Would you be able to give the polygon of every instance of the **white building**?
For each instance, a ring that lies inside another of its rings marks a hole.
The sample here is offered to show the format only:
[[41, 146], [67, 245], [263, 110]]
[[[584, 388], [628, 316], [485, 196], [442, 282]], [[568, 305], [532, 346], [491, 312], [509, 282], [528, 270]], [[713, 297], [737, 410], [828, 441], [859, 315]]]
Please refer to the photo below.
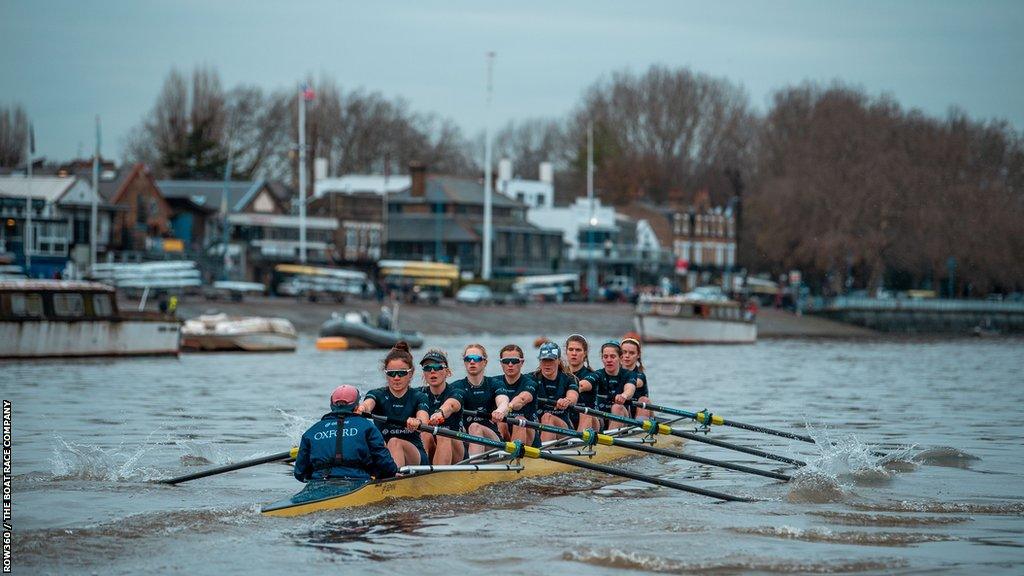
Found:
[[539, 165], [540, 180], [527, 180], [513, 177], [512, 164], [510, 160], [504, 159], [499, 162], [496, 190], [501, 193], [522, 203], [531, 208], [554, 208], [554, 200], [553, 165], [549, 162], [544, 162]]
[[556, 229], [563, 231], [563, 240], [569, 246], [568, 257], [572, 261], [586, 255], [581, 252], [581, 244], [591, 245], [591, 250], [618, 231], [615, 208], [601, 205], [600, 199], [595, 198], [592, 203], [586, 198], [576, 198], [572, 205], [561, 207], [533, 207], [528, 210], [527, 217], [529, 222], [543, 228]]

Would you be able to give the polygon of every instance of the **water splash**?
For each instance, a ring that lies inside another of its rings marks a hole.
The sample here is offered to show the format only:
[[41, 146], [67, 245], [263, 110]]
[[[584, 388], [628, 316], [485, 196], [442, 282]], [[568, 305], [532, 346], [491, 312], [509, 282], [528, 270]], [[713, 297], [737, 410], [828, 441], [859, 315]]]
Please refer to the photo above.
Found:
[[223, 465], [230, 462], [229, 456], [216, 444], [208, 442], [202, 442], [191, 440], [176, 440], [175, 445], [180, 449], [182, 453], [179, 459], [182, 465], [189, 466]]
[[955, 540], [951, 535], [931, 533], [857, 531], [841, 531], [824, 528], [816, 528], [804, 529], [787, 526], [764, 526], [758, 527], [729, 528], [734, 532], [740, 534], [813, 542], [853, 545], [902, 547], [922, 543]]
[[51, 461], [52, 480], [88, 480], [95, 481], [128, 482], [147, 481], [161, 476], [157, 469], [142, 467], [141, 460], [158, 445], [152, 438], [154, 431], [141, 446], [127, 448], [123, 442], [113, 449], [104, 449], [93, 445], [68, 442], [59, 436], [55, 437], [56, 443]]
[[912, 460], [917, 463], [924, 465], [950, 467], [965, 469], [969, 469], [974, 461], [981, 461], [981, 458], [955, 448], [946, 446], [941, 446], [923, 450], [912, 456]]
[[917, 466], [907, 460], [912, 448], [899, 448], [882, 455], [875, 446], [862, 442], [854, 433], [834, 434], [825, 426], [819, 427], [806, 424], [807, 433], [814, 439], [818, 454], [808, 460], [808, 464], [797, 471], [789, 485], [788, 500], [792, 502], [816, 503], [842, 502], [855, 486], [877, 486], [887, 484], [900, 472], [912, 471]]
[[275, 408], [281, 419], [281, 430], [285, 438], [293, 438], [297, 439], [301, 437], [313, 422], [308, 417], [296, 415], [279, 408]]

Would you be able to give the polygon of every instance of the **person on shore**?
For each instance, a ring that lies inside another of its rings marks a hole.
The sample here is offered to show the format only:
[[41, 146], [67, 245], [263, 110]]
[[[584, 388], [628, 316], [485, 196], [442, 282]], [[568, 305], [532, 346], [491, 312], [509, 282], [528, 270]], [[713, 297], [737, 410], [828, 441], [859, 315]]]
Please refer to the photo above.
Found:
[[349, 385], [343, 385], [336, 388], [330, 396], [330, 412], [324, 415], [302, 435], [294, 466], [294, 477], [300, 481], [336, 479], [364, 480], [389, 478], [396, 475], [398, 468], [388, 449], [380, 432], [371, 421], [353, 414], [359, 400], [359, 390]]
[[[567, 339], [565, 344], [566, 356], [569, 371], [578, 380], [578, 405], [596, 409], [596, 391], [589, 381], [584, 380], [584, 377], [592, 372], [589, 362], [589, 345], [585, 337], [579, 334], [571, 334]], [[589, 415], [578, 413], [576, 422], [577, 430], [582, 431], [590, 428], [599, 431], [601, 424], [601, 420]]]
[[[458, 431], [462, 431], [462, 413], [463, 391], [447, 383], [447, 378], [451, 375], [446, 354], [442, 350], [431, 349], [421, 359], [420, 364], [425, 386], [419, 390], [427, 397], [430, 425], [439, 426]], [[464, 455], [464, 444], [460, 441], [423, 432], [420, 435], [425, 449], [434, 465], [450, 465], [462, 460]]]
[[369, 391], [362, 402], [356, 409], [357, 413], [385, 416], [390, 422], [377, 425], [397, 466], [426, 464], [428, 460], [418, 429], [419, 425], [425, 424], [429, 421], [427, 397], [420, 391], [409, 387], [414, 373], [413, 360], [409, 345], [404, 341], [399, 341], [384, 358], [383, 366], [387, 384], [383, 387]]
[[[469, 434], [486, 437], [495, 440], [500, 440], [500, 430], [491, 415], [500, 408], [503, 412], [509, 401], [494, 378], [487, 377], [485, 373], [488, 361], [486, 349], [482, 344], [468, 344], [464, 349], [463, 360], [467, 376], [450, 384], [450, 386], [461, 389], [463, 394], [463, 424]], [[471, 456], [485, 451], [485, 447], [478, 444], [469, 444], [468, 451]]]
[[628, 408], [624, 406], [625, 402], [631, 400], [636, 390], [636, 381], [635, 374], [621, 366], [621, 347], [618, 341], [609, 341], [601, 346], [602, 368], [592, 372], [584, 377], [580, 383], [588, 382], [596, 392], [596, 406], [598, 410], [609, 412], [626, 417], [630, 416]]
[[[541, 423], [564, 428], [574, 427], [576, 423], [572, 415], [576, 413], [568, 408], [579, 400], [577, 377], [569, 373], [561, 361], [561, 351], [556, 343], [550, 341], [541, 345], [538, 355], [539, 368], [532, 376], [536, 383], [536, 394], [538, 401], [548, 401], [554, 403], [553, 408], [539, 404], [538, 413]], [[556, 433], [543, 431], [540, 439], [542, 443], [556, 439]]]
[[[635, 396], [637, 401], [647, 403], [651, 401], [647, 377], [645, 373], [641, 355], [641, 345], [638, 338], [628, 336], [621, 341], [621, 361], [622, 367], [633, 372], [636, 379], [636, 385]], [[642, 419], [649, 418], [653, 415], [651, 411], [638, 407], [633, 410], [634, 417]]]
[[519, 345], [509, 344], [502, 348], [499, 354], [499, 359], [504, 374], [496, 379], [501, 393], [509, 398], [508, 403], [496, 409], [492, 416], [498, 422], [503, 438], [509, 441], [521, 441], [524, 445], [532, 446], [535, 438], [534, 430], [518, 426], [511, 426], [504, 421], [507, 416], [520, 417], [529, 420], [535, 420], [536, 402], [536, 384], [530, 376], [522, 373], [524, 354]]

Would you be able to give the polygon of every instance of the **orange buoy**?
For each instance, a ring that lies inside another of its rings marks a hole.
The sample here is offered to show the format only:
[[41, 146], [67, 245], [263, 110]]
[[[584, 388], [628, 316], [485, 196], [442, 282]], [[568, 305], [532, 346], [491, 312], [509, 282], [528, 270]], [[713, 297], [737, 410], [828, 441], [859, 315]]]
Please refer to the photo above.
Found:
[[319, 350], [345, 350], [349, 349], [349, 343], [346, 337], [322, 337], [317, 339], [316, 344], [316, 348]]

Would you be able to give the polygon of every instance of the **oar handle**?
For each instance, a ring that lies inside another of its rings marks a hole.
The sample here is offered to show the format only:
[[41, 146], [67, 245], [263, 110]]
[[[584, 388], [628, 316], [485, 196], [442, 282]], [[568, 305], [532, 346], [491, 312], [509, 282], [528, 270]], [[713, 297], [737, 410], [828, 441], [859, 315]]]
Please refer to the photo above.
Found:
[[290, 459], [294, 459], [298, 451], [298, 447], [294, 447], [288, 451], [275, 454], [255, 459], [226, 465], [178, 477], [157, 481], [159, 483], [172, 485], [192, 480], [206, 477], [241, 469], [267, 463]]

